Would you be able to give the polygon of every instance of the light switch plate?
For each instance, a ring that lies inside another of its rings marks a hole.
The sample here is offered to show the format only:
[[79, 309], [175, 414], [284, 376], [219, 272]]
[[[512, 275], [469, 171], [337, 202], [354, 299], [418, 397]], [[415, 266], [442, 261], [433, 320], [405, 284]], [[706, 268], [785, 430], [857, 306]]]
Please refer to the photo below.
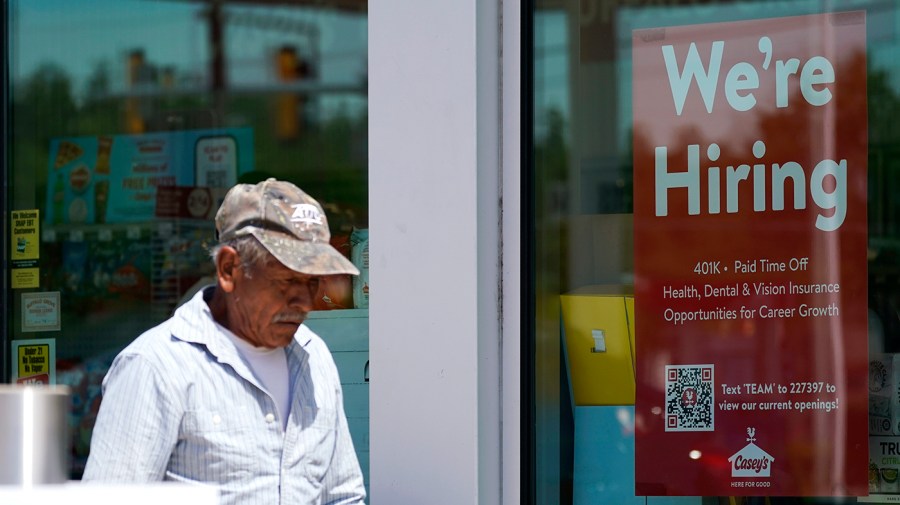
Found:
[[594, 346], [591, 352], [606, 352], [605, 334], [604, 330], [598, 329], [592, 329], [592, 337], [594, 342]]

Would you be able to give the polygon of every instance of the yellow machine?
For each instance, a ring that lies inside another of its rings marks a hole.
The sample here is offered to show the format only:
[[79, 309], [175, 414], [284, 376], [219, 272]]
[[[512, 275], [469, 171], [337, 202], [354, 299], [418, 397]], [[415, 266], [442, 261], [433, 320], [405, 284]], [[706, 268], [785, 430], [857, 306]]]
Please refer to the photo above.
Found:
[[561, 296], [563, 331], [569, 381], [572, 387], [574, 423], [573, 505], [592, 505], [596, 503], [614, 503], [618, 505], [701, 505], [701, 497], [661, 496], [635, 496], [634, 451], [635, 356], [634, 300], [633, 289], [629, 286], [604, 285], [584, 287]]
[[635, 400], [634, 297], [631, 288], [626, 286], [588, 286], [560, 296], [566, 350], [575, 406], [634, 405]]

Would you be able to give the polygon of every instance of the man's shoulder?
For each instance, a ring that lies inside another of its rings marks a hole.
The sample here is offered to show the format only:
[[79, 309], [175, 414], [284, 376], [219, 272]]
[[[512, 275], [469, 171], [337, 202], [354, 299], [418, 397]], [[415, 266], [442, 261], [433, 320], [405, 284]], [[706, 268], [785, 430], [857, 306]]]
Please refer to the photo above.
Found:
[[176, 336], [178, 325], [174, 317], [170, 318], [143, 332], [121, 351], [121, 355], [138, 355], [149, 357], [165, 355], [169, 355], [177, 351], [179, 347], [183, 344]]
[[192, 348], [194, 343], [206, 343], [214, 331], [214, 326], [207, 313], [204, 312], [205, 302], [199, 293], [195, 298], [179, 308], [169, 317], [165, 320], [143, 332], [126, 347], [124, 351], [142, 354], [147, 353], [169, 353], [179, 349]]

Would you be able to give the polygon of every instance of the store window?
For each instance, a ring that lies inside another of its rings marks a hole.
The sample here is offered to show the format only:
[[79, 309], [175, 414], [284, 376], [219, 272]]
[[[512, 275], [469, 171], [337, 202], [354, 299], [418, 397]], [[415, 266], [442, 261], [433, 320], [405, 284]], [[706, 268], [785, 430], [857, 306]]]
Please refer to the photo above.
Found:
[[[10, 230], [5, 301], [8, 329], [0, 346], [5, 381], [66, 384], [72, 387], [72, 478], [81, 476], [100, 399], [100, 382], [113, 357], [137, 335], [167, 318], [182, 300], [211, 279], [213, 268], [207, 249], [214, 239], [213, 217], [225, 190], [236, 182], [257, 182], [272, 176], [291, 181], [319, 200], [327, 211], [335, 246], [360, 265], [368, 229], [367, 98], [367, 5], [365, 1], [325, 2], [96, 0], [88, 2], [17, 0], [4, 3], [5, 60], [8, 64], [5, 169]], [[328, 342], [340, 364], [353, 439], [367, 477], [368, 447], [368, 286], [346, 277], [323, 282], [310, 323]]]
[[855, 503], [859, 500], [884, 503], [898, 500], [897, 357], [899, 350], [898, 279], [897, 147], [900, 143], [895, 119], [900, 99], [900, 6], [889, 1], [599, 1], [561, 2], [535, 0], [529, 25], [533, 33], [531, 143], [533, 220], [526, 224], [533, 268], [527, 274], [532, 314], [526, 382], [531, 385], [525, 432], [534, 451], [523, 464], [534, 475], [523, 484], [532, 503], [736, 504]]

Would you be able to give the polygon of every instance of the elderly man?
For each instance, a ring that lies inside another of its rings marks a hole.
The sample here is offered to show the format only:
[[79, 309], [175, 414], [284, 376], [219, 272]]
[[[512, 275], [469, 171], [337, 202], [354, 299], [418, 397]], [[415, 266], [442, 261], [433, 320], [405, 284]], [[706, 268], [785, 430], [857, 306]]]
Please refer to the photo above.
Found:
[[255, 185], [239, 184], [228, 192], [215, 218], [219, 244], [212, 250], [218, 283], [200, 291], [168, 320], [141, 335], [118, 355], [103, 382], [103, 396], [83, 479], [87, 481], [138, 482], [169, 480], [217, 485], [222, 504], [363, 504], [365, 493], [362, 476], [349, 433], [337, 369], [323, 340], [302, 324], [312, 307], [321, 276], [358, 273], [357, 268], [329, 244], [330, 232], [321, 205], [293, 184], [270, 179]]

